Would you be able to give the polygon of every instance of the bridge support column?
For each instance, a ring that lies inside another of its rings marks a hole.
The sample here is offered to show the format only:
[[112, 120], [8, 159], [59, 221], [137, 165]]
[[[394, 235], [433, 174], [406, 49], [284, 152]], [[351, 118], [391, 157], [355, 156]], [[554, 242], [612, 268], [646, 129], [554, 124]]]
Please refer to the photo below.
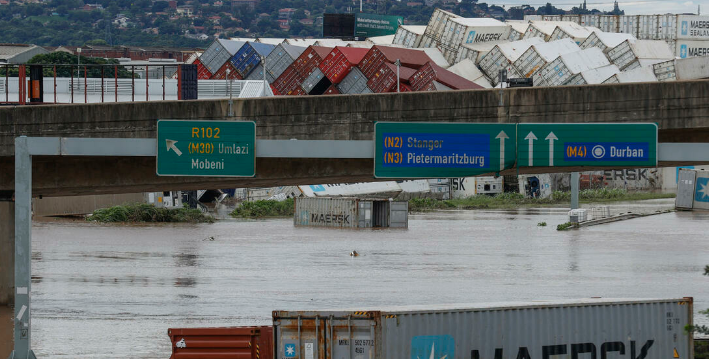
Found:
[[571, 203], [570, 207], [572, 210], [575, 209], [579, 208], [579, 191], [580, 173], [578, 172], [572, 172], [571, 177]]
[[13, 349], [13, 312], [12, 305], [14, 301], [14, 266], [15, 244], [14, 228], [15, 224], [14, 207], [14, 202], [8, 199], [0, 199], [0, 359], [8, 358]]

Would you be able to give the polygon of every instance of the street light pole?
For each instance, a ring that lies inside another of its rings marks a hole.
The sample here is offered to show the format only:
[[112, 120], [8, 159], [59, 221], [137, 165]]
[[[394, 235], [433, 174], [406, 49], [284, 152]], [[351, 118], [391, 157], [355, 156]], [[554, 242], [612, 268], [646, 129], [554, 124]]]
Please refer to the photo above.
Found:
[[232, 80], [230, 77], [230, 70], [228, 67], [226, 70], [226, 78], [228, 87], [229, 95], [229, 103], [228, 116], [233, 116], [233, 109], [232, 105], [233, 101], [232, 94]]
[[265, 97], [266, 97], [266, 85], [267, 81], [266, 74], [266, 58], [265, 56], [261, 56], [261, 61], [263, 73], [263, 91], [262, 96]]
[[77, 84], [78, 86], [78, 81], [80, 77], [79, 72], [80, 74], [80, 58], [81, 50], [82, 50], [80, 47], [76, 49], [77, 53]]

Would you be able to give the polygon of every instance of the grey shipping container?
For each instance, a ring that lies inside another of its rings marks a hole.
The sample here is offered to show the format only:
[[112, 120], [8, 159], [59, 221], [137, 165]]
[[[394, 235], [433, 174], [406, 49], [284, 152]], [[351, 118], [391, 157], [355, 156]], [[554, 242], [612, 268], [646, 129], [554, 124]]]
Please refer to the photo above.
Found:
[[341, 198], [321, 197], [295, 198], [294, 225], [301, 226], [333, 227], [340, 228], [408, 228], [408, 202], [399, 202], [387, 200], [374, 199]]
[[289, 66], [305, 51], [306, 47], [296, 46], [284, 43], [282, 43], [275, 47], [266, 58], [266, 62], [267, 80], [271, 83], [282, 74], [285, 69]]
[[690, 169], [679, 168], [677, 174], [677, 187], [678, 185], [675, 208], [680, 209], [692, 209], [694, 202], [696, 183], [696, 179], [697, 171]]
[[213, 74], [217, 72], [221, 66], [233, 56], [245, 43], [245, 42], [220, 39], [217, 39], [205, 50], [200, 58], [200, 60], [205, 67]]
[[[264, 77], [263, 68], [264, 67], [260, 64], [254, 68], [244, 80], [258, 80], [263, 81]], [[267, 80], [268, 82], [268, 77], [267, 76]], [[272, 82], [270, 81], [269, 81], [270, 84]]]
[[381, 310], [273, 311], [274, 337], [274, 357], [278, 359], [430, 359], [492, 358], [547, 359], [581, 359], [612, 358], [654, 359], [667, 358], [693, 359], [693, 337], [685, 331], [684, 326], [692, 324], [692, 298], [673, 299], [625, 300], [591, 299], [576, 301], [481, 305], [472, 307], [400, 308]]
[[350, 94], [371, 93], [371, 91], [365, 91], [367, 88], [367, 82], [368, 80], [361, 72], [358, 67], [352, 67], [350, 72], [340, 83], [336, 85], [339, 91], [343, 94]]

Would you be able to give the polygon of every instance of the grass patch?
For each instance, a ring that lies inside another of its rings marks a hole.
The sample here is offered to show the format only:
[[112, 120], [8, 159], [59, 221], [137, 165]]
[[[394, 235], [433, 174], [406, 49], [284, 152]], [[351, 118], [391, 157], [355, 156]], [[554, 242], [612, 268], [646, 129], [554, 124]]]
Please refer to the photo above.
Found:
[[208, 223], [214, 222], [214, 218], [203, 213], [199, 209], [179, 208], [172, 209], [164, 208], [157, 208], [153, 205], [147, 204], [127, 204], [129, 205], [116, 206], [108, 208], [95, 210], [92, 215], [88, 216], [87, 220], [107, 223], [114, 222], [185, 222]]
[[576, 224], [571, 222], [567, 222], [562, 224], [557, 225], [557, 231], [562, 231], [567, 230], [571, 228], [575, 228], [576, 226]]
[[279, 217], [284, 217], [293, 216], [294, 212], [294, 200], [290, 198], [283, 201], [269, 200], [247, 201], [243, 203], [229, 214], [233, 217], [248, 218]]
[[540, 222], [536, 225], [542, 227], [546, 227], [547, 225], [547, 223], [545, 222]]
[[[549, 198], [528, 198], [518, 193], [505, 193], [494, 196], [480, 195], [462, 199], [440, 200], [426, 198], [422, 199], [410, 199], [409, 204], [409, 212], [423, 212], [433, 210], [458, 209], [506, 209], [522, 207], [540, 207], [570, 203], [571, 196], [570, 192], [555, 191]], [[583, 203], [597, 203], [621, 201], [632, 201], [665, 198], [674, 198], [676, 194], [668, 193], [628, 192], [623, 189], [600, 189], [596, 190], [584, 190], [579, 192], [579, 200]]]

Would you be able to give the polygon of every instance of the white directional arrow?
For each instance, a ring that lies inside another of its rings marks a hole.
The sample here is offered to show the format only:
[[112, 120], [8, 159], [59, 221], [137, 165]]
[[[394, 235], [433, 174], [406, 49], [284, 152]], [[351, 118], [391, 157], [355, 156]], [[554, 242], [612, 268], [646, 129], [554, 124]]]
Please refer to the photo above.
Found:
[[528, 166], [532, 167], [533, 165], [533, 141], [538, 139], [537, 138], [531, 131], [530, 131], [528, 135], [524, 139], [529, 141], [529, 157]]
[[549, 166], [552, 167], [554, 166], [553, 157], [554, 145], [554, 141], [558, 139], [553, 132], [550, 132], [548, 136], [544, 139], [549, 141]]
[[177, 148], [176, 143], [179, 141], [177, 141], [166, 139], [166, 144], [168, 153], [169, 152], [171, 148], [178, 156], [181, 156], [182, 152]]
[[495, 137], [500, 140], [500, 171], [504, 170], [504, 166], [505, 160], [504, 161], [505, 151], [505, 140], [509, 138], [504, 131], [502, 131]]

